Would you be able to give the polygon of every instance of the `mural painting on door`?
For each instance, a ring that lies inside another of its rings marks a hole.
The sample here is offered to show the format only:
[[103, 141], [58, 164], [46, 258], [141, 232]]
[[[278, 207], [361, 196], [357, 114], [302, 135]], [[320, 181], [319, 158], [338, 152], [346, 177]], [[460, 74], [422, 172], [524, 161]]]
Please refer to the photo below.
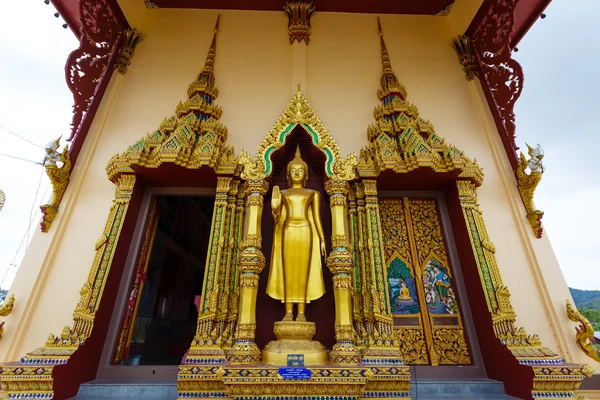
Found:
[[444, 365], [467, 365], [472, 363], [466, 339], [451, 267], [442, 231], [436, 199], [396, 198], [382, 198], [379, 202], [391, 308], [394, 320], [395, 333], [400, 342], [400, 347], [405, 364]]

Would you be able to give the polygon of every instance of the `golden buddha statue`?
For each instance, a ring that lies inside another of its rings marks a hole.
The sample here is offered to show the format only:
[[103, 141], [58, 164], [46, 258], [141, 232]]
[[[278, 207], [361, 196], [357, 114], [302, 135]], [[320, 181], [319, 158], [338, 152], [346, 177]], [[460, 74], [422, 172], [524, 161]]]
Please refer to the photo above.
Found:
[[[274, 333], [277, 339], [268, 343], [262, 351], [262, 362], [269, 365], [290, 366], [321, 365], [328, 363], [328, 352], [322, 344], [312, 339], [316, 332], [316, 323], [306, 321], [305, 312], [306, 303], [321, 297], [325, 291], [322, 269], [321, 256], [325, 255], [326, 248], [320, 215], [321, 197], [319, 192], [305, 187], [308, 176], [308, 165], [302, 160], [299, 148], [297, 147], [295, 157], [287, 166], [288, 189], [280, 191], [278, 186], [273, 186], [272, 209], [275, 226], [269, 276], [267, 284], [267, 294], [271, 297], [285, 303], [285, 315], [282, 321], [274, 322]], [[294, 304], [297, 304], [297, 317], [293, 318]]]
[[293, 305], [298, 304], [296, 322], [306, 322], [305, 311], [306, 303], [321, 297], [325, 291], [322, 270], [321, 256], [325, 255], [325, 243], [320, 214], [321, 197], [319, 192], [305, 187], [308, 176], [308, 167], [301, 157], [300, 151], [298, 146], [294, 158], [287, 166], [287, 177], [290, 188], [280, 191], [277, 185], [273, 187], [273, 191], [271, 203], [275, 227], [269, 276], [267, 286], [267, 294], [271, 297], [285, 303], [285, 315], [282, 321], [293, 321]]

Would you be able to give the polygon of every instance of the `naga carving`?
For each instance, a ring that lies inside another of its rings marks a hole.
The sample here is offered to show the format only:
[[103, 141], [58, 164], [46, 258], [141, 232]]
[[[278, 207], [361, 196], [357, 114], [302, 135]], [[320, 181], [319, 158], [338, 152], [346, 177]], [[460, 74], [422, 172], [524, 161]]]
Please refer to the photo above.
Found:
[[[0, 316], [5, 317], [11, 314], [12, 311], [14, 306], [15, 298], [14, 294], [12, 294], [0, 307]], [[0, 323], [0, 339], [1, 339], [4, 332], [4, 326], [5, 322], [3, 321], [1, 322]]]
[[579, 348], [589, 357], [600, 363], [600, 350], [598, 347], [594, 348], [594, 343], [598, 343], [598, 341], [595, 337], [595, 332], [590, 322], [577, 310], [573, 306], [567, 298], [566, 305], [567, 315], [571, 321], [581, 323], [576, 328], [576, 338]]
[[[542, 160], [544, 156], [544, 152], [539, 144], [534, 148], [527, 145], [530, 158], [528, 161], [525, 156], [521, 151], [516, 173], [518, 189], [522, 198], [527, 214], [527, 218], [537, 238], [542, 237], [543, 228], [541, 224], [541, 220], [544, 214], [543, 212], [535, 208], [533, 200], [535, 190], [541, 180], [544, 169]], [[529, 175], [526, 172], [528, 167], [530, 171]]]
[[61, 153], [57, 151], [59, 144], [59, 139], [49, 142], [46, 146], [46, 152], [43, 163], [45, 166], [47, 175], [50, 179], [52, 186], [52, 196], [49, 203], [40, 206], [43, 216], [41, 227], [42, 232], [48, 232], [48, 231], [58, 212], [58, 209], [68, 185], [72, 168], [71, 159], [68, 146], [66, 146]]

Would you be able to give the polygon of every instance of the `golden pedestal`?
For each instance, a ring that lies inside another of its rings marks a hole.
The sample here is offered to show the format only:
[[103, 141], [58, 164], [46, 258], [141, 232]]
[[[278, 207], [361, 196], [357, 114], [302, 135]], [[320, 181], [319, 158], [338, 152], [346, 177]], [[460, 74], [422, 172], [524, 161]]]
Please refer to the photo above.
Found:
[[262, 363], [267, 365], [288, 366], [288, 355], [303, 355], [303, 366], [320, 365], [324, 365], [328, 363], [328, 354], [326, 349], [320, 342], [312, 340], [316, 332], [316, 327], [315, 323], [309, 322], [285, 321], [281, 321], [274, 324], [274, 330], [277, 340], [269, 342], [262, 351]]

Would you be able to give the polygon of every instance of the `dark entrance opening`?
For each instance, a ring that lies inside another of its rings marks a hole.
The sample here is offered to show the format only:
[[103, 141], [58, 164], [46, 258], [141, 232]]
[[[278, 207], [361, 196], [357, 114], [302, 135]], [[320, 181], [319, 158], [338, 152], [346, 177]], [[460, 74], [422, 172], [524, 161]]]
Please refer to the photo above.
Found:
[[198, 313], [197, 306], [201, 294], [214, 205], [214, 197], [186, 196], [155, 196], [158, 213], [158, 221], [149, 257], [147, 270], [139, 296], [131, 335], [126, 353], [119, 365], [179, 365], [195, 334]]

